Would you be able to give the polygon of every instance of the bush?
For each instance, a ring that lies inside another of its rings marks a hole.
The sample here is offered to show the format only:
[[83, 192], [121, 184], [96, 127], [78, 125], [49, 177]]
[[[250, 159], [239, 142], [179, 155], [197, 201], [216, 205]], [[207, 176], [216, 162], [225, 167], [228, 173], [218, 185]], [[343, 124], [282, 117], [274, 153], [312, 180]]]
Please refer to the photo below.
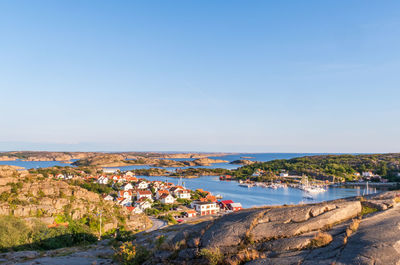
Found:
[[115, 255], [115, 259], [121, 263], [121, 264], [132, 265], [137, 265], [141, 264], [146, 261], [149, 257], [151, 253], [144, 248], [139, 246], [134, 245], [130, 242], [124, 242], [120, 247]]
[[0, 249], [5, 250], [17, 246], [24, 244], [28, 241], [28, 234], [30, 230], [24, 221], [15, 217], [11, 216], [4, 216], [0, 218]]
[[203, 248], [200, 252], [200, 255], [204, 257], [208, 260], [209, 264], [210, 265], [216, 265], [222, 263], [223, 258], [223, 254], [218, 250], [220, 249], [211, 250]]
[[[88, 227], [79, 221], [68, 220], [69, 224], [68, 227], [62, 226], [51, 228], [49, 228], [44, 224], [38, 221], [33, 224], [31, 228], [21, 219], [11, 216], [0, 217], [0, 251], [19, 250], [47, 250], [84, 244], [96, 242], [97, 238], [90, 232]], [[65, 221], [60, 217], [55, 217], [60, 221]]]
[[318, 232], [318, 233], [311, 241], [309, 245], [310, 248], [317, 248], [325, 246], [329, 244], [333, 239], [331, 235], [327, 233], [323, 232]]
[[167, 214], [167, 215], [157, 217], [160, 218], [158, 219], [164, 220], [168, 222], [168, 224], [177, 224], [177, 221], [175, 219], [171, 214]]
[[157, 238], [155, 243], [156, 247], [156, 248], [160, 248], [161, 245], [165, 242], [166, 238], [164, 235], [162, 235]]
[[376, 208], [369, 207], [365, 205], [363, 205], [362, 208], [361, 214], [362, 216], [368, 214], [378, 211], [377, 210]]

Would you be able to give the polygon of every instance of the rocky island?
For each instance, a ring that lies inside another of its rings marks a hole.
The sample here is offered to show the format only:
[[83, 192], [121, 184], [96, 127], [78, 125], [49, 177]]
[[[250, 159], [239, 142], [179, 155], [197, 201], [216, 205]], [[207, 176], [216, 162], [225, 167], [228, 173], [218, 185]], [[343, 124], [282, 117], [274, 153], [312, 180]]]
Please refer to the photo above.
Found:
[[144, 165], [158, 167], [178, 167], [201, 166], [208, 166], [214, 163], [226, 163], [229, 161], [216, 159], [211, 159], [206, 157], [195, 159], [191, 161], [178, 161], [170, 159], [162, 159], [150, 157], [135, 156], [135, 158], [126, 159], [128, 158], [125, 155], [121, 154], [100, 154], [94, 156], [79, 160], [73, 163], [73, 165], [80, 166], [86, 166], [109, 167], [119, 167], [133, 165]]
[[257, 162], [255, 161], [254, 161], [243, 159], [239, 159], [241, 160], [235, 160], [231, 162], [230, 163], [230, 164], [245, 165], [251, 165]]

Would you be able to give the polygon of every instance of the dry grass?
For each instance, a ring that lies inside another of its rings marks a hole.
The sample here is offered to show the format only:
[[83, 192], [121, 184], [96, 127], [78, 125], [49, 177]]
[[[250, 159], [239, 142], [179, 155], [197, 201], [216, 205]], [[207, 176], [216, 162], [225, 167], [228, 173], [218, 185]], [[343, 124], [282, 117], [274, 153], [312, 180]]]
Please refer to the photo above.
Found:
[[327, 245], [333, 240], [332, 236], [328, 233], [322, 232], [318, 232], [318, 233], [311, 241], [309, 245], [310, 248], [317, 248], [322, 247]]
[[358, 228], [361, 221], [360, 219], [353, 219], [353, 222], [350, 224], [349, 229], [353, 231], [353, 232], [357, 231]]
[[361, 221], [361, 219], [353, 219], [353, 221], [346, 230], [346, 237], [348, 237], [352, 234], [358, 230], [359, 225]]

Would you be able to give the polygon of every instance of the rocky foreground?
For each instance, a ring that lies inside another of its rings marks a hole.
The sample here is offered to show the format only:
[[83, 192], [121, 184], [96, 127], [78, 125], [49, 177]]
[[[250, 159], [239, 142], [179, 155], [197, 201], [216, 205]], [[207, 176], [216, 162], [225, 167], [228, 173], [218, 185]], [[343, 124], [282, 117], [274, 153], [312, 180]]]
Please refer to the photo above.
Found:
[[[144, 264], [247, 264], [251, 265], [264, 264], [400, 264], [400, 205], [398, 205], [400, 192], [392, 191], [370, 196], [344, 199], [315, 204], [291, 206], [255, 208], [226, 215], [220, 218], [196, 224], [182, 224], [151, 232], [139, 234], [133, 244], [139, 245], [149, 250], [151, 254]], [[35, 257], [24, 259], [25, 264], [50, 264], [54, 262], [60, 264], [110, 264], [114, 262], [111, 258], [113, 253], [111, 247], [95, 245], [84, 250], [74, 250], [73, 254], [52, 257], [29, 253]], [[2, 256], [10, 262], [21, 261], [21, 255], [17, 253], [12, 254], [8, 253]]]
[[[145, 264], [241, 264], [246, 263], [254, 265], [259, 264], [398, 264], [400, 260], [400, 208], [397, 204], [399, 193], [394, 191], [363, 198], [351, 198], [310, 205], [304, 205], [281, 207], [270, 207], [250, 209], [240, 212], [226, 215], [219, 219], [194, 225], [181, 225], [153, 233], [147, 236], [138, 237], [136, 244], [142, 245], [154, 251], [153, 258]], [[161, 236], [165, 237], [165, 241], [157, 248], [148, 238], [156, 238]], [[378, 209], [382, 210], [362, 216], [366, 210]]]

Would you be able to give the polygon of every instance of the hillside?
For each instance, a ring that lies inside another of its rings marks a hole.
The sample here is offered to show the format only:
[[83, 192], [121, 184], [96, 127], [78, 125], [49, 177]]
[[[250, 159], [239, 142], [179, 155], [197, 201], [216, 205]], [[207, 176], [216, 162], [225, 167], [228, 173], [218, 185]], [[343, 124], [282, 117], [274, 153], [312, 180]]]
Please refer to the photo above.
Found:
[[355, 180], [355, 173], [361, 173], [365, 171], [371, 171], [376, 174], [394, 181], [398, 181], [397, 175], [400, 171], [400, 153], [396, 153], [394, 154], [380, 154], [358, 155], [329, 155], [309, 156], [290, 159], [275, 160], [261, 163], [256, 163], [242, 167], [235, 171], [234, 173], [237, 178], [245, 178], [253, 173], [257, 169], [261, 169], [268, 173], [269, 176], [278, 175], [283, 170], [288, 171], [290, 174], [297, 175], [305, 174], [322, 179], [331, 178], [338, 180]]
[[[102, 234], [116, 228], [121, 228], [129, 230], [142, 230], [151, 225], [150, 220], [144, 215], [140, 215], [130, 214], [127, 210], [108, 201], [102, 199], [101, 195], [87, 190], [78, 186], [73, 186], [62, 180], [55, 180], [46, 178], [39, 174], [30, 174], [26, 171], [20, 172], [14, 167], [6, 166], [0, 166], [0, 218], [6, 223], [10, 223], [3, 218], [15, 218], [9, 221], [18, 222], [29, 227], [40, 224], [40, 227], [55, 226], [59, 223], [66, 223], [72, 225], [77, 225], [89, 234], [96, 236], [99, 232], [100, 212], [102, 213], [101, 219], [102, 223]], [[0, 248], [13, 247], [12, 243], [5, 243], [0, 240]], [[16, 246], [29, 242], [21, 239], [23, 242], [15, 242]]]

